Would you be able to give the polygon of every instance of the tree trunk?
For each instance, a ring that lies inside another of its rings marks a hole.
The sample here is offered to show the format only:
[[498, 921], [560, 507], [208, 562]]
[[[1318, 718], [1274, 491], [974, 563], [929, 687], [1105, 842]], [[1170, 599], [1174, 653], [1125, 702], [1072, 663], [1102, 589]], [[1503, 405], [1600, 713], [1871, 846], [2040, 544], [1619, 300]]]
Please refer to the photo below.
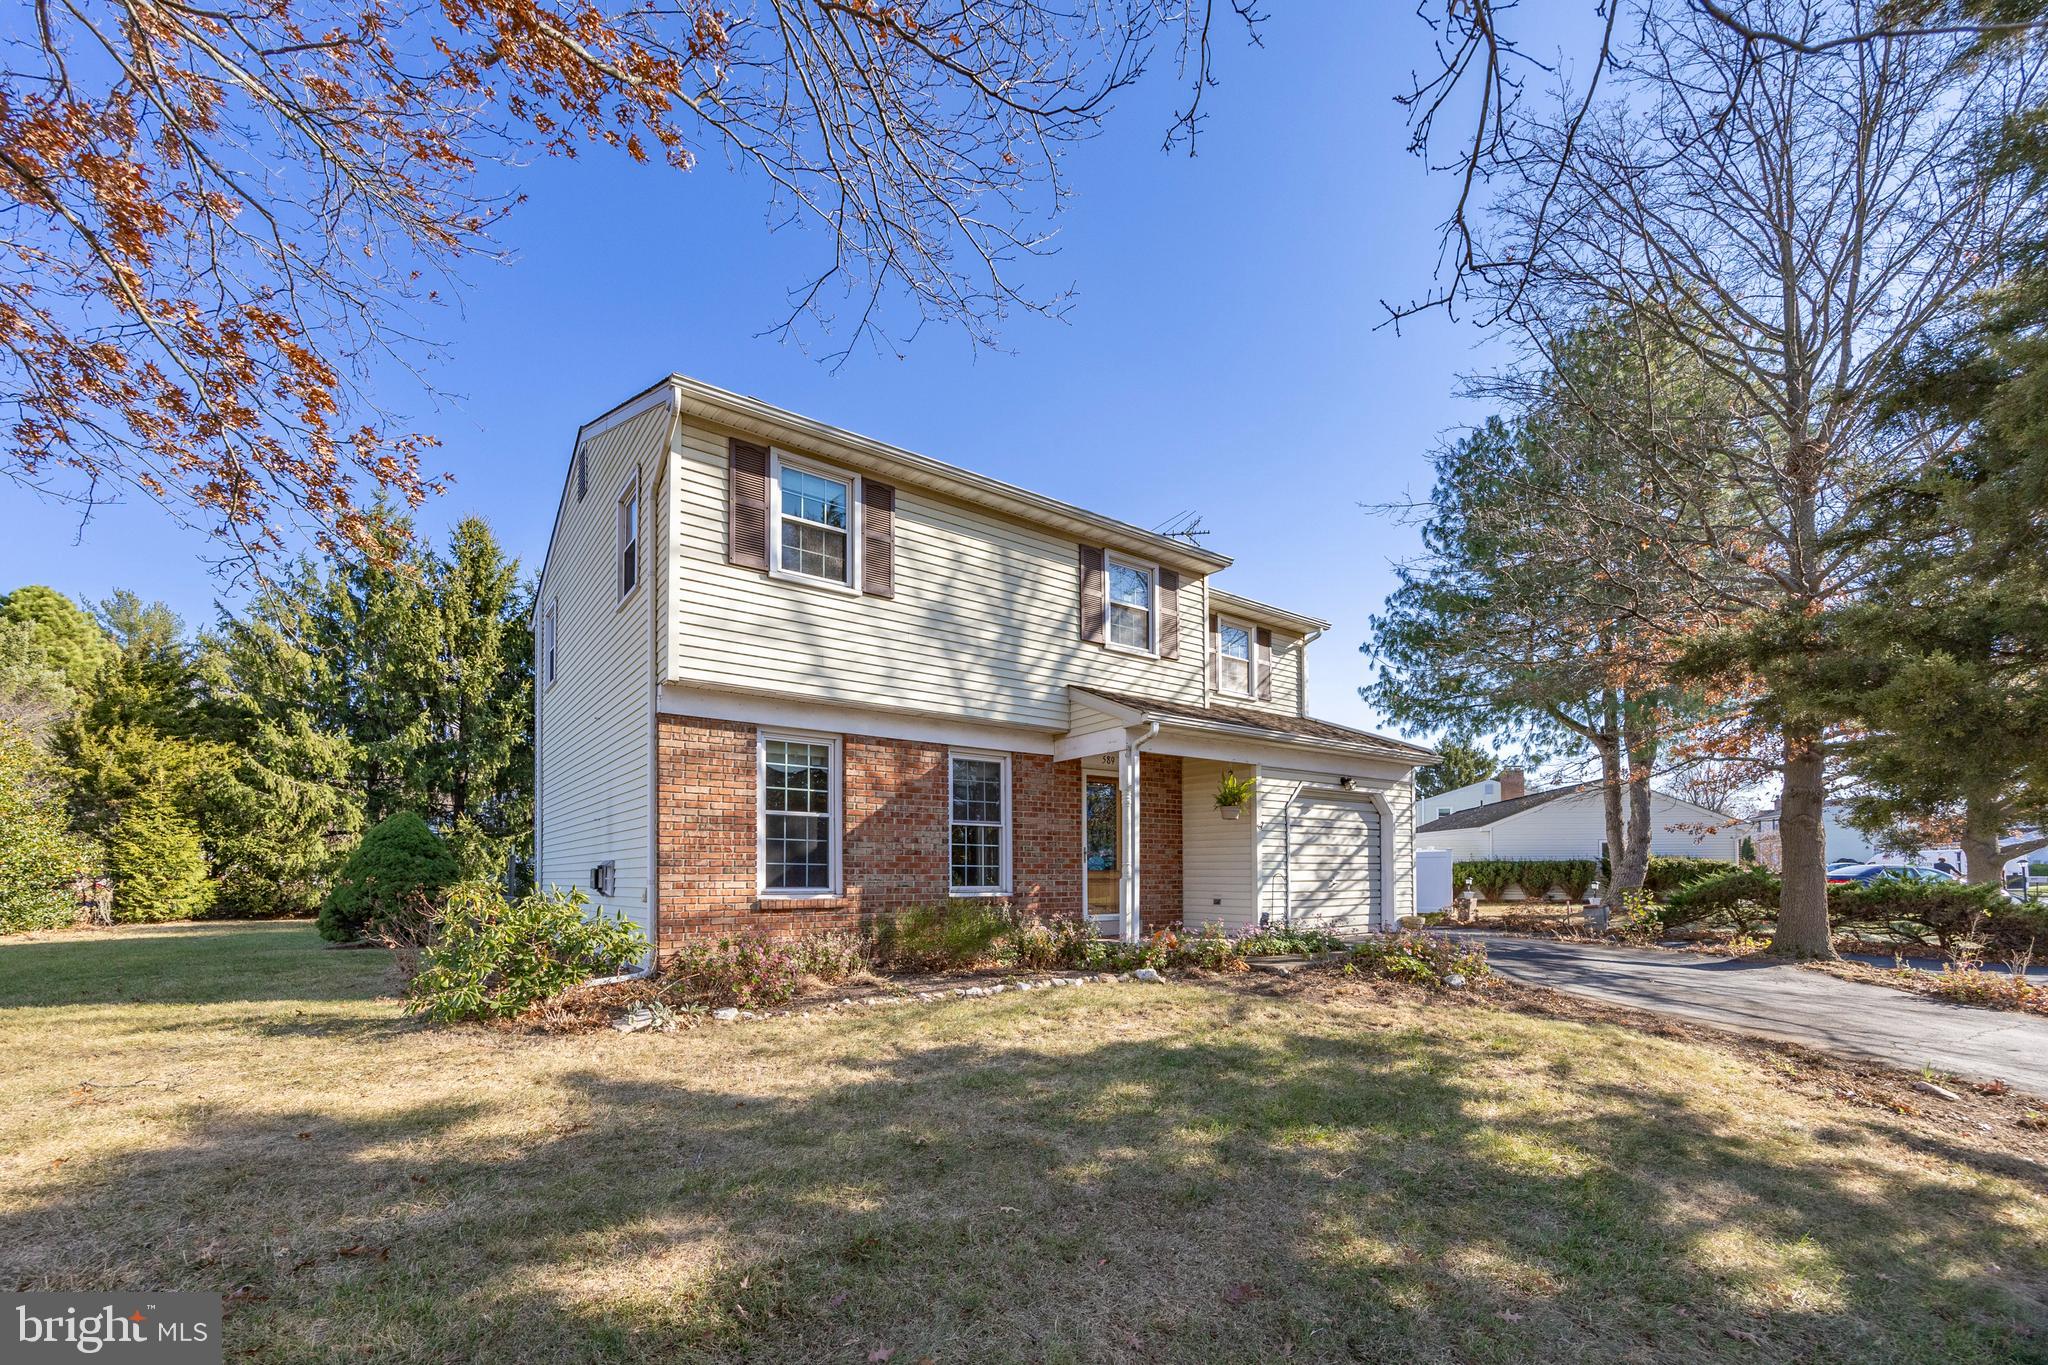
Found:
[[1626, 744], [1628, 808], [1624, 850], [1616, 871], [1615, 884], [1616, 889], [1640, 889], [1646, 881], [1653, 829], [1650, 780], [1659, 747], [1654, 728], [1643, 723], [1632, 706], [1624, 715], [1623, 736]]
[[1979, 885], [2002, 885], [2004, 859], [2001, 853], [2003, 807], [1993, 799], [1982, 798], [1973, 794], [1966, 797], [1964, 823], [1959, 842], [1964, 862], [1967, 882]]
[[1788, 726], [1783, 733], [1784, 763], [1780, 813], [1782, 891], [1777, 926], [1772, 945], [1772, 952], [1802, 958], [1833, 958], [1827, 899], [1824, 827], [1825, 773], [1820, 734], [1812, 728]]
[[1619, 870], [1624, 835], [1622, 779], [1619, 737], [1613, 727], [1613, 707], [1610, 693], [1608, 709], [1609, 726], [1604, 732], [1596, 733], [1592, 738], [1600, 763], [1608, 867], [1602, 874], [1609, 882], [1608, 889], [1610, 901], [1615, 874]]

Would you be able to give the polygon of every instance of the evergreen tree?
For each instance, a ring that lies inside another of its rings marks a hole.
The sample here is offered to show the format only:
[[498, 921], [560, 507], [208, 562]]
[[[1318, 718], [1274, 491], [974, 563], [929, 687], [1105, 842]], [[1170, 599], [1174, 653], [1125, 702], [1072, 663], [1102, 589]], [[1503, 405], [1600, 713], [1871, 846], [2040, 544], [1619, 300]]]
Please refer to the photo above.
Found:
[[69, 924], [76, 915], [69, 882], [88, 871], [89, 860], [85, 846], [69, 834], [58, 774], [49, 760], [24, 732], [0, 721], [0, 855], [0, 934]]
[[113, 918], [123, 922], [153, 922], [191, 918], [205, 912], [213, 895], [198, 827], [179, 811], [171, 796], [148, 789], [125, 804], [107, 842], [108, 869], [113, 883]]
[[113, 652], [112, 644], [90, 614], [55, 589], [40, 585], [27, 585], [0, 596], [0, 622], [15, 622], [31, 629], [45, 659], [63, 674], [72, 691], [84, 690]]
[[1499, 769], [1499, 760], [1482, 746], [1462, 740], [1454, 739], [1435, 745], [1442, 760], [1435, 765], [1418, 770], [1416, 777], [1416, 794], [1425, 797], [1460, 788], [1492, 777]]

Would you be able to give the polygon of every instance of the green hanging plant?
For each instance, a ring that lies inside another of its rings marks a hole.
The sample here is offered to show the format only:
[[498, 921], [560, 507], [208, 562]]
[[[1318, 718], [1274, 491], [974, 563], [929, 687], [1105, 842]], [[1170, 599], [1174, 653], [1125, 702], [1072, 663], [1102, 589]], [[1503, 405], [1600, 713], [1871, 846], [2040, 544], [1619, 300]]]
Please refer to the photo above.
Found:
[[1257, 778], [1239, 778], [1233, 770], [1225, 770], [1220, 779], [1214, 803], [1220, 811], [1233, 812], [1240, 810], [1248, 803], [1256, 784]]

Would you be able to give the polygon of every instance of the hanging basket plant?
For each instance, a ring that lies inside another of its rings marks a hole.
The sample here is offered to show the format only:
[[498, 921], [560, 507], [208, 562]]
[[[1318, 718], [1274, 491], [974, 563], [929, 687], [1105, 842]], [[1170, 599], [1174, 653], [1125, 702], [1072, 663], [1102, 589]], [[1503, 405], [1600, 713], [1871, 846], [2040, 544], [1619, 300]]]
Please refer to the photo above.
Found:
[[1215, 803], [1221, 817], [1227, 820], [1238, 820], [1251, 797], [1257, 778], [1239, 778], [1233, 770], [1225, 770], [1220, 779], [1215, 799]]

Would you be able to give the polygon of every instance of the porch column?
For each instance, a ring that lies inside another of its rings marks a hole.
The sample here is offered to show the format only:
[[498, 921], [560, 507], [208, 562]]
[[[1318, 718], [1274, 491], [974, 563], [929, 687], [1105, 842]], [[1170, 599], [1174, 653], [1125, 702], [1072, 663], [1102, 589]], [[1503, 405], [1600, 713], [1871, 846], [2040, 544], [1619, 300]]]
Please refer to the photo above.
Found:
[[1120, 926], [1123, 942], [1134, 943], [1141, 939], [1140, 884], [1141, 843], [1140, 838], [1140, 750], [1128, 741], [1118, 752], [1122, 858], [1119, 878]]

